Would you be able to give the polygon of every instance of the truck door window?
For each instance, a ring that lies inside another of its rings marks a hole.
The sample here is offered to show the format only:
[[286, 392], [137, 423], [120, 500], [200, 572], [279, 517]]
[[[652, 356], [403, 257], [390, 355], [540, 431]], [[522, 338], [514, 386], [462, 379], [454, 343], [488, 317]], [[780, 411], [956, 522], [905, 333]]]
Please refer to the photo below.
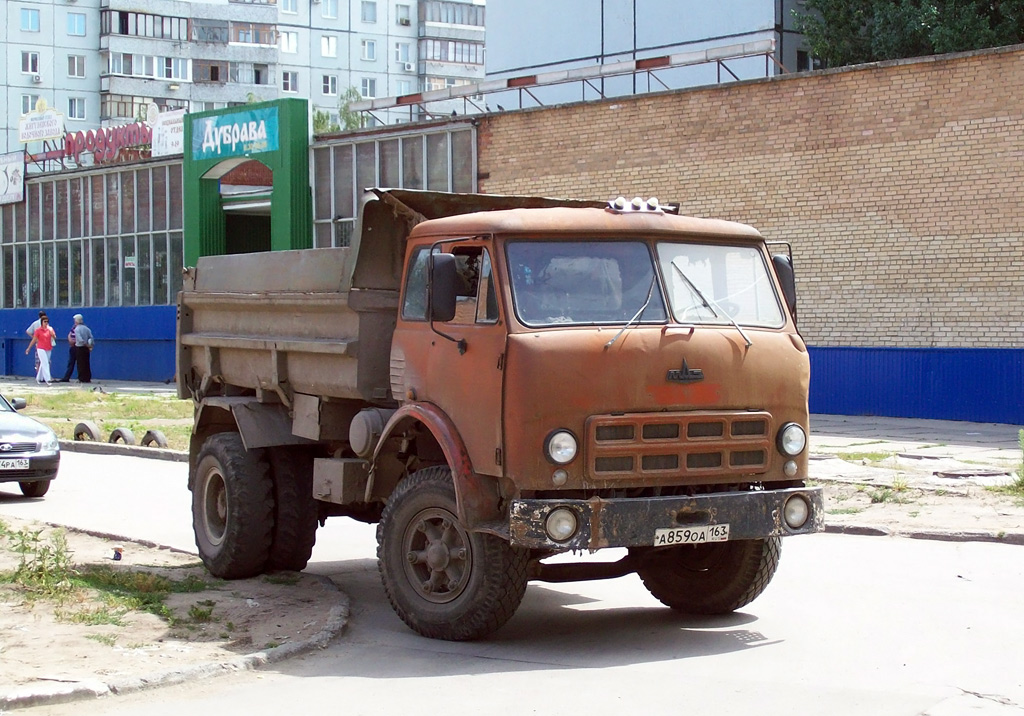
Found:
[[427, 274], [429, 247], [424, 246], [416, 249], [410, 259], [406, 280], [405, 292], [403, 301], [402, 314], [403, 319], [410, 320], [426, 320], [427, 300]]
[[497, 303], [489, 254], [483, 247], [456, 247], [451, 250], [456, 258], [457, 268], [460, 284], [457, 300], [456, 315], [452, 323], [495, 323], [498, 319]]
[[[496, 323], [499, 316], [491, 263], [487, 250], [482, 247], [454, 247], [450, 252], [456, 257], [457, 273], [460, 285], [457, 296], [456, 315], [452, 323]], [[417, 249], [411, 257], [407, 274], [402, 316], [404, 320], [426, 320], [427, 302], [427, 271], [429, 248], [425, 246]]]

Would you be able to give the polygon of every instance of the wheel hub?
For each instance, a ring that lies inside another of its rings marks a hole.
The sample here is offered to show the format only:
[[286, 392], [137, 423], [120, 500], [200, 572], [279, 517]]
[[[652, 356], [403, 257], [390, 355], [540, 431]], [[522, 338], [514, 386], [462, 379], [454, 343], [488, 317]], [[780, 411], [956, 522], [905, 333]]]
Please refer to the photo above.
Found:
[[403, 545], [406, 555], [405, 574], [419, 595], [432, 603], [446, 603], [454, 600], [464, 591], [468, 577], [472, 572], [468, 533], [459, 525], [454, 515], [442, 508], [431, 508], [421, 512], [409, 525], [405, 531]]

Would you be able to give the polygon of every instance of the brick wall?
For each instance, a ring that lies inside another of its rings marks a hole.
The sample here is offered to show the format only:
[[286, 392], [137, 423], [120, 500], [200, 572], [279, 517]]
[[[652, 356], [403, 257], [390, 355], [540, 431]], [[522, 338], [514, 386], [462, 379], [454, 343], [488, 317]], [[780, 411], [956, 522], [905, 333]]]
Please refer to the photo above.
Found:
[[663, 201], [681, 201], [683, 213], [740, 221], [757, 227], [770, 240], [791, 240], [796, 263], [802, 332], [810, 344], [819, 346], [978, 347], [1024, 348], [1024, 92], [1024, 47], [873, 65], [722, 86], [506, 113], [482, 118], [479, 135], [480, 191], [585, 198], [656, 196]]

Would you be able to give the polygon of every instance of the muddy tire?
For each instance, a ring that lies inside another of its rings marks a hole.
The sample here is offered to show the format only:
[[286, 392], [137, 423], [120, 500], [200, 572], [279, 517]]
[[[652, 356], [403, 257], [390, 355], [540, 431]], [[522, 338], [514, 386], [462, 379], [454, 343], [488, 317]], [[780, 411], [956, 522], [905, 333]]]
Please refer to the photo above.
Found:
[[654, 550], [644, 555], [638, 573], [645, 586], [653, 596], [667, 606], [684, 613], [710, 615], [729, 613], [751, 602], [764, 591], [776, 571], [780, 558], [781, 538], [775, 537], [764, 540], [732, 541]]
[[38, 498], [43, 496], [48, 492], [51, 480], [45, 480], [43, 481], [25, 481], [19, 482], [19, 486], [22, 493], [25, 497], [34, 498]]
[[278, 447], [267, 450], [274, 490], [274, 526], [270, 553], [266, 565], [266, 571], [282, 570], [301, 571], [306, 567], [315, 544], [318, 516], [317, 504], [312, 496], [313, 470], [313, 456], [307, 449]]
[[109, 443], [122, 443], [125, 445], [134, 446], [136, 443], [135, 435], [132, 431], [126, 428], [117, 428], [112, 431], [108, 440]]
[[527, 580], [528, 551], [511, 547], [506, 541], [492, 535], [468, 532], [457, 519], [456, 496], [450, 470], [446, 467], [432, 467], [417, 472], [402, 481], [388, 501], [377, 529], [378, 567], [386, 594], [395, 612], [411, 629], [426, 637], [457, 641], [481, 638], [497, 630], [514, 614], [524, 596]]
[[262, 451], [246, 451], [238, 433], [218, 433], [206, 439], [198, 456], [195, 483], [193, 487], [193, 526], [199, 555], [209, 571], [215, 576], [226, 579], [248, 578], [262, 572], [269, 556], [273, 529], [273, 484]]
[[100, 438], [100, 431], [97, 425], [92, 421], [86, 420], [76, 424], [73, 435], [75, 441], [98, 441]]

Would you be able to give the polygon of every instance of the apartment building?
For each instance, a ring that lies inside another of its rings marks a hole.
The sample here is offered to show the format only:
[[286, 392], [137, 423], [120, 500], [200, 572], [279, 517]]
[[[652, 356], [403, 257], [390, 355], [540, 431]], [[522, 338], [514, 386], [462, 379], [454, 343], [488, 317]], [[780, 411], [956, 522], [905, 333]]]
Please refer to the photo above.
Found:
[[[484, 78], [484, 0], [202, 0], [8, 0], [0, 38], [6, 60], [0, 67], [0, 85], [7, 110], [0, 112], [0, 153], [26, 149], [31, 153], [42, 150], [39, 142], [19, 142], [19, 120], [43, 103], [62, 115], [66, 131], [74, 132], [144, 120], [150, 103], [162, 109], [200, 111], [291, 96], [309, 98], [313, 110], [325, 111], [331, 123], [339, 123], [343, 104], [353, 99], [406, 95], [426, 90], [474, 83]], [[373, 114], [369, 121], [388, 125], [413, 119], [407, 110]]]

